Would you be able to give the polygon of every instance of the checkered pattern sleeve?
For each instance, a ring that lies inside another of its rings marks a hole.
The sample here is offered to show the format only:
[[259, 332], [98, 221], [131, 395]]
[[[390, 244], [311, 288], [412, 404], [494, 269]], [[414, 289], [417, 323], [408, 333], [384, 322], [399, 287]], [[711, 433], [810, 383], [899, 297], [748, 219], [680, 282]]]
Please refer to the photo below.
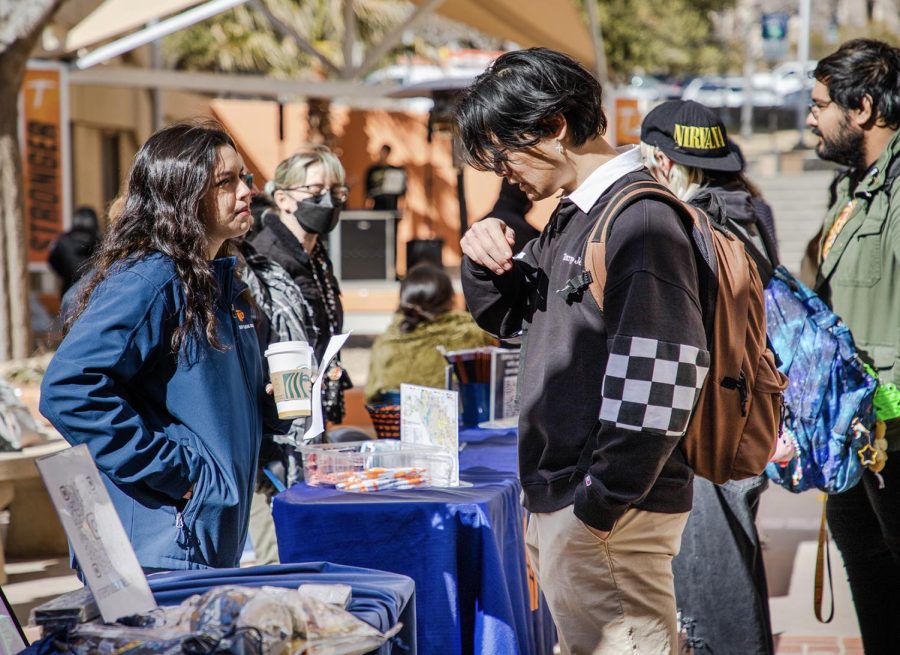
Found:
[[602, 388], [602, 401], [599, 419], [623, 430], [644, 431], [677, 437], [682, 436], [686, 430], [691, 413], [709, 368], [709, 353], [694, 346], [635, 336], [617, 336], [610, 340], [610, 350]]
[[652, 202], [640, 202], [622, 213], [610, 234], [607, 249], [607, 277], [604, 301], [608, 356], [599, 391], [601, 397], [595, 443], [585, 474], [575, 493], [575, 513], [582, 521], [600, 530], [608, 530], [628, 508], [636, 505], [656, 511], [682, 510], [692, 474], [677, 449], [711, 364], [700, 302], [699, 275], [691, 240], [677, 215], [671, 209]]

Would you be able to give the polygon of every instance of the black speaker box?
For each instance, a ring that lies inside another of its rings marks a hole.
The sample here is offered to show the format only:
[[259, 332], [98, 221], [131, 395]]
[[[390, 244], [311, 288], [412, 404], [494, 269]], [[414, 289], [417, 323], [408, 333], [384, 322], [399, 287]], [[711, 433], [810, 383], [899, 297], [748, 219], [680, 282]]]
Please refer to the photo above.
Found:
[[417, 264], [425, 262], [432, 264], [443, 269], [442, 258], [442, 251], [444, 243], [443, 239], [421, 239], [407, 241], [406, 252], [407, 271]]

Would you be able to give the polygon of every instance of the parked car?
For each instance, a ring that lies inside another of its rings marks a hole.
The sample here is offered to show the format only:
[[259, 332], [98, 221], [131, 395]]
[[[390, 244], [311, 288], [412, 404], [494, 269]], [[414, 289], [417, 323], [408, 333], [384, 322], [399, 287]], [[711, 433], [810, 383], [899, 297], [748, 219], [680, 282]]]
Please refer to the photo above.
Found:
[[653, 102], [660, 102], [668, 100], [681, 98], [682, 89], [679, 85], [666, 82], [656, 77], [647, 75], [633, 75], [628, 86], [624, 87], [621, 93], [625, 96]]
[[[742, 106], [747, 92], [746, 81], [741, 77], [702, 77], [693, 79], [685, 88], [681, 97], [685, 100], [693, 100], [712, 108], [734, 108]], [[780, 98], [770, 89], [753, 85], [751, 89], [753, 105], [759, 107], [771, 107], [780, 105]]]
[[815, 84], [811, 75], [818, 62], [814, 60], [809, 60], [804, 67], [799, 61], [788, 61], [777, 66], [770, 72], [757, 73], [753, 78], [755, 86], [769, 89], [778, 97], [780, 105], [788, 96], [801, 92], [809, 92]]

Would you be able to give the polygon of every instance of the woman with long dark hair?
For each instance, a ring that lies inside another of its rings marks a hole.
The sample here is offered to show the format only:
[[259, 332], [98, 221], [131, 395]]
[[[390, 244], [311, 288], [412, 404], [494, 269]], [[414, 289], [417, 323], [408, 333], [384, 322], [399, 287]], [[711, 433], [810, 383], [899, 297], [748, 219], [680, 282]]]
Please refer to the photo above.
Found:
[[496, 345], [496, 340], [478, 327], [468, 312], [453, 311], [454, 291], [451, 280], [445, 271], [430, 264], [421, 264], [412, 268], [401, 283], [399, 307], [388, 330], [376, 339], [371, 350], [369, 372], [366, 387], [367, 402], [377, 402], [384, 392], [399, 391], [401, 383], [443, 388], [445, 375], [445, 360], [439, 351], [438, 345], [449, 351], [492, 345]]
[[94, 262], [94, 273], [80, 293], [68, 323], [69, 330], [47, 370], [41, 389], [41, 411], [70, 443], [88, 445], [142, 566], [147, 571], [237, 566], [244, 544], [264, 416], [273, 404], [265, 392], [263, 368], [255, 325], [256, 311], [235, 271], [235, 258], [228, 256], [230, 240], [242, 235], [251, 227], [250, 196], [241, 159], [230, 136], [216, 123], [184, 123], [163, 128], [151, 136], [135, 156], [120, 214], [110, 227]]

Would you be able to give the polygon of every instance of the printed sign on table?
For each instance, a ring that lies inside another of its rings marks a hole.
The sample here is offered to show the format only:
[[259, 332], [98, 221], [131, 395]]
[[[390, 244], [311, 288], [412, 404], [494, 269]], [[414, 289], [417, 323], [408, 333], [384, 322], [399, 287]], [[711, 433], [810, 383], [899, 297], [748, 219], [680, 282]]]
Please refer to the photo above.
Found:
[[157, 606], [138, 560], [87, 447], [83, 444], [36, 460], [36, 464], [77, 558], [79, 564], [105, 622], [113, 622], [121, 617], [152, 610]]
[[437, 445], [451, 456], [453, 463], [449, 476], [451, 486], [459, 486], [459, 401], [457, 392], [446, 390], [407, 384], [401, 384], [401, 442]]

